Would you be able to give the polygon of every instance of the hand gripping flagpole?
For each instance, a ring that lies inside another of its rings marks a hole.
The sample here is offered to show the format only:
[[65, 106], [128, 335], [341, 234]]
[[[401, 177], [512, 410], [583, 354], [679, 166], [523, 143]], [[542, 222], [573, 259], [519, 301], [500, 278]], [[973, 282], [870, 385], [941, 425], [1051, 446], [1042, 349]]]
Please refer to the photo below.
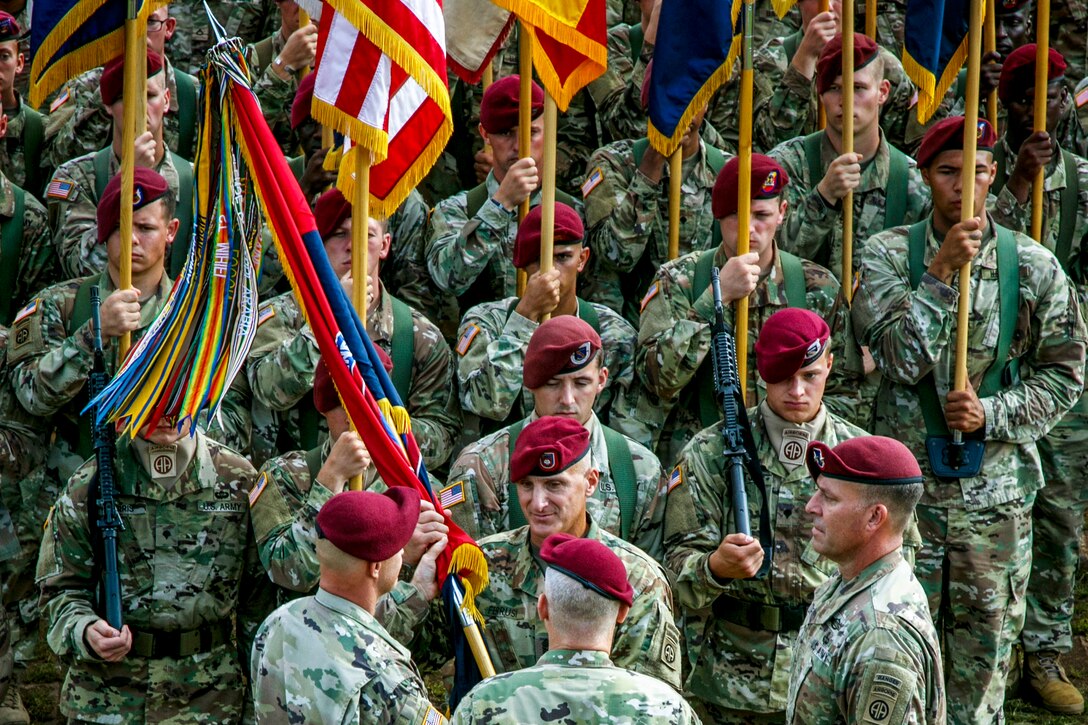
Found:
[[[1037, 0], [1035, 77], [1034, 96], [1034, 132], [1047, 131], [1047, 117], [1049, 49], [1050, 0]], [[1042, 223], [1042, 215], [1045, 167], [1040, 167], [1036, 172], [1032, 190], [1031, 236], [1039, 243], [1043, 242]]]
[[[854, 154], [854, 25], [854, 4], [849, 0], [842, 5], [842, 80], [841, 93], [842, 115], [842, 154]], [[843, 297], [848, 307], [851, 302], [853, 273], [852, 251], [853, 233], [853, 191], [849, 190], [842, 200], [842, 253], [841, 288]]]
[[[124, 29], [125, 42], [123, 99], [124, 103], [121, 152], [122, 200], [132, 200], [134, 192], [135, 140], [146, 131], [147, 102], [146, 97], [147, 36], [146, 15], [139, 0], [129, 0]], [[118, 288], [123, 290], [132, 288], [132, 226], [133, 204], [122, 202], [120, 206], [120, 239], [121, 243]], [[125, 332], [120, 338], [118, 346], [118, 360], [124, 359], [131, 345], [131, 333]]]
[[[752, 151], [753, 77], [753, 38], [754, 0], [743, 0], [743, 27], [741, 57], [742, 61], [740, 103], [740, 123], [738, 148], [739, 164], [738, 193], [738, 235], [736, 252], [738, 256], [747, 254], [750, 249], [751, 185]], [[747, 381], [747, 366], [749, 301], [748, 297], [743, 297], [735, 302], [735, 338], [737, 342], [737, 366], [742, 395], [746, 397]]]
[[[358, 314], [364, 328], [366, 327], [369, 283], [368, 261], [370, 175], [370, 155], [368, 150], [357, 144], [354, 154], [354, 177], [352, 207], [352, 304]], [[359, 491], [363, 489], [363, 476], [358, 474], [349, 479], [348, 490]]]
[[[532, 76], [533, 70], [531, 36], [524, 23], [519, 23], [518, 32], [518, 51], [520, 82], [519, 95], [519, 112], [518, 125], [519, 155], [522, 159], [531, 155], [532, 87]], [[517, 269], [517, 294], [520, 298], [524, 293], [527, 282], [527, 273], [522, 269]], [[529, 212], [531, 194], [519, 204], [518, 213], [519, 224]]]

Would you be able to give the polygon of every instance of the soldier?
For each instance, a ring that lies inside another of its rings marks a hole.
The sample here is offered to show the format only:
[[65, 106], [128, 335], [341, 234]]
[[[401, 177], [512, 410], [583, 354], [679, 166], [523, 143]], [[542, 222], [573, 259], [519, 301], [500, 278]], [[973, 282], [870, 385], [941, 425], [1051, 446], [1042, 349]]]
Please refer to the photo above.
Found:
[[[99, 273], [106, 265], [106, 256], [95, 223], [95, 209], [109, 180], [121, 168], [122, 123], [113, 126], [112, 145], [63, 163], [57, 169], [46, 193], [50, 224], [63, 273], [74, 277]], [[163, 141], [163, 117], [170, 100], [170, 92], [166, 89], [162, 58], [150, 50], [147, 55], [147, 112], [148, 130], [135, 139], [135, 162], [137, 166], [153, 170], [166, 179], [177, 202], [183, 238], [179, 239], [181, 260], [188, 249], [191, 230], [186, 222], [191, 217], [192, 168], [189, 163], [166, 148]], [[122, 119], [124, 103], [122, 98], [124, 58], [119, 56], [104, 66], [100, 83], [101, 100], [112, 118]]]
[[[933, 213], [925, 222], [882, 232], [869, 240], [862, 252], [859, 289], [851, 311], [858, 340], [869, 347], [884, 379], [874, 405], [874, 434], [897, 433], [921, 461], [928, 478], [918, 516], [923, 545], [915, 567], [945, 642], [945, 678], [951, 721], [962, 722], [1001, 720], [1011, 649], [1022, 627], [1030, 561], [1032, 504], [1044, 481], [1035, 442], [1068, 411], [1082, 391], [1086, 333], [1073, 288], [1054, 255], [1025, 236], [998, 226], [983, 212], [993, 176], [992, 149], [997, 139], [987, 121], [979, 121], [973, 217], [960, 222], [963, 117], [950, 117], [931, 127], [918, 153], [919, 168], [932, 193]], [[946, 435], [949, 428], [983, 442], [981, 474], [950, 482], [936, 478], [926, 452], [926, 437]], [[967, 359], [968, 387], [960, 392], [952, 389], [956, 304], [971, 304]], [[970, 300], [958, 299], [955, 272], [972, 259]]]
[[[647, 69], [653, 56], [656, 39], [661, 0], [639, 0], [638, 4], [629, 2], [628, 6], [638, 6], [641, 21], [637, 24], [620, 23], [609, 27], [607, 42], [608, 59], [605, 72], [589, 83], [586, 89], [595, 104], [597, 117], [606, 135], [614, 141], [643, 138], [646, 131], [646, 108], [641, 99]], [[591, 174], [594, 166], [592, 161], [586, 165]]]
[[[713, 213], [721, 227], [722, 243], [716, 249], [692, 253], [663, 265], [642, 301], [642, 313], [635, 364], [644, 387], [633, 409], [625, 400], [620, 430], [646, 445], [653, 445], [660, 460], [671, 466], [683, 446], [700, 430], [719, 420], [719, 411], [707, 386], [711, 379], [710, 328], [715, 313], [709, 275], [713, 266], [721, 267], [721, 284], [728, 322], [732, 324], [732, 301], [749, 297], [750, 336], [737, 344], [749, 346], [749, 360], [753, 360], [753, 346], [763, 322], [778, 309], [789, 306], [808, 308], [827, 320], [833, 320], [839, 284], [827, 269], [779, 250], [775, 236], [786, 215], [787, 203], [780, 198], [789, 181], [787, 173], [771, 158], [755, 153], [752, 158], [750, 251], [742, 256], [736, 255], [739, 158], [727, 162], [713, 188]], [[761, 400], [754, 364], [746, 381], [740, 381], [747, 388], [746, 399], [752, 406]]]
[[591, 253], [584, 245], [584, 229], [581, 218], [571, 207], [555, 203], [553, 269], [543, 274], [539, 267], [542, 207], [534, 207], [520, 225], [515, 242], [513, 261], [518, 268], [524, 268], [529, 276], [524, 295], [477, 305], [468, 311], [462, 321], [457, 345], [460, 400], [464, 410], [492, 421], [511, 422], [522, 419], [531, 407], [531, 395], [522, 386], [526, 352], [531, 339], [546, 314], [554, 317], [573, 315], [588, 323], [600, 337], [603, 357], [602, 365], [610, 371], [605, 386], [597, 398], [594, 410], [604, 419], [615, 390], [626, 389], [632, 383], [635, 331], [631, 324], [604, 305], [590, 303], [578, 297], [578, 276], [585, 268]]
[[20, 49], [20, 42], [23, 32], [19, 22], [11, 14], [0, 11], [0, 100], [3, 104], [6, 129], [0, 128], [0, 138], [4, 139], [0, 146], [0, 171], [16, 184], [38, 197], [42, 194], [44, 183], [41, 168], [44, 134], [44, 123], [41, 114], [27, 105], [16, 87], [16, 77], [23, 72], [27, 61]]
[[251, 464], [235, 453], [165, 416], [154, 429], [142, 431], [135, 439], [120, 436], [115, 463], [117, 506], [124, 526], [116, 533], [123, 625], [119, 631], [104, 620], [97, 595], [103, 565], [96, 530], [96, 460], [88, 460], [69, 481], [47, 520], [37, 574], [48, 623], [47, 640], [52, 650], [70, 665], [59, 697], [61, 713], [75, 721], [101, 723], [163, 721], [240, 722], [244, 703], [243, 666], [238, 651], [248, 652], [243, 628], [264, 615], [254, 594], [265, 579], [251, 539], [246, 498], [255, 474]]
[[[1082, 396], [1074, 408], [1038, 443], [1046, 485], [1037, 494], [1032, 514], [1033, 548], [1031, 577], [1029, 581], [1026, 618], [1021, 640], [1027, 655], [1028, 684], [1049, 711], [1080, 715], [1084, 708], [1083, 697], [1070, 682], [1057, 658], [1072, 649], [1073, 590], [1077, 573], [1080, 541], [1088, 499], [1070, 472], [1088, 469], [1088, 398]], [[1088, 225], [1088, 161], [1060, 147], [1053, 135], [1063, 107], [1071, 101], [1068, 89], [1062, 82], [1066, 65], [1059, 51], [1049, 49], [1046, 131], [1033, 132], [1033, 101], [1035, 90], [1035, 43], [1013, 50], [1002, 67], [999, 95], [1007, 110], [1006, 131], [995, 150], [999, 178], [994, 187], [1000, 189], [993, 211], [995, 220], [1017, 231], [1029, 232], [1031, 219], [1031, 191], [1037, 171], [1044, 168], [1043, 244], [1052, 251], [1077, 287], [1083, 317], [1088, 293], [1081, 266]]]
[[547, 566], [543, 590], [537, 602], [538, 614], [548, 632], [550, 650], [531, 667], [491, 678], [474, 688], [459, 704], [451, 722], [460, 724], [491, 723], [500, 712], [504, 720], [522, 723], [542, 723], [555, 721], [554, 713], [571, 722], [602, 722], [605, 716], [612, 721], [681, 725], [698, 724], [699, 720], [685, 700], [659, 680], [614, 666], [610, 659], [615, 627], [623, 622], [632, 607], [634, 594], [621, 559], [601, 542], [560, 533], [547, 537], [540, 550], [540, 557]]
[[592, 408], [609, 378], [600, 335], [585, 321], [567, 314], [542, 323], [533, 333], [524, 354], [523, 381], [534, 400], [530, 415], [466, 447], [451, 466], [449, 480], [452, 484], [443, 491], [443, 500], [453, 520], [475, 539], [510, 530], [525, 523], [525, 514], [517, 504], [516, 480], [511, 477], [511, 454], [524, 429], [539, 417], [565, 416], [583, 425], [590, 437], [590, 464], [598, 473], [598, 483], [586, 504], [597, 526], [613, 535], [630, 541], [651, 555], [660, 558], [660, 522], [650, 522], [654, 500], [663, 477], [660, 463], [648, 449], [602, 424]]
[[[431, 705], [425, 685], [408, 652], [374, 617], [379, 598], [391, 591], [400, 572], [403, 552], [414, 532], [420, 505], [418, 492], [398, 486], [384, 494], [362, 491], [343, 492], [327, 500], [316, 517], [320, 585], [316, 593], [281, 606], [262, 624], [255, 643], [251, 677], [257, 723], [317, 722], [420, 723], [446, 723], [445, 718]], [[415, 575], [432, 600], [438, 593], [436, 558], [446, 545], [445, 535], [426, 550]]]
[[[384, 222], [370, 218], [368, 232], [368, 299], [367, 332], [376, 345], [385, 349], [395, 363], [392, 375], [394, 384], [411, 415], [413, 430], [429, 469], [437, 469], [450, 457], [455, 432], [459, 426], [459, 413], [454, 392], [452, 354], [437, 328], [419, 313], [388, 293], [379, 279], [380, 263], [388, 256], [392, 240]], [[287, 411], [296, 407], [313, 386], [314, 372], [320, 353], [293, 294], [288, 292], [262, 305], [257, 335], [246, 367], [254, 399], [274, 411]], [[333, 269], [341, 279], [351, 271], [352, 237], [351, 205], [337, 189], [323, 193], [315, 207], [315, 218]], [[314, 447], [323, 428], [311, 408], [297, 409], [283, 426], [288, 437], [279, 450], [308, 450]], [[264, 434], [270, 439], [278, 439], [276, 434]]]
[[[207, 50], [215, 44], [215, 38], [207, 19], [203, 0], [174, 0], [176, 15], [190, 20], [179, 26], [171, 41], [171, 49], [181, 69], [190, 73], [198, 73], [204, 64]], [[277, 19], [276, 8], [285, 3], [294, 4], [287, 0], [243, 0], [239, 2], [219, 2], [209, 3], [216, 19], [223, 27], [227, 38], [238, 37], [247, 43], [255, 43], [269, 33], [275, 27]]]
[[[431, 276], [441, 289], [458, 297], [462, 310], [482, 302], [506, 298], [516, 293], [516, 274], [511, 259], [517, 228], [517, 206], [528, 197], [532, 206], [540, 203], [540, 167], [543, 148], [543, 90], [534, 82], [532, 86], [532, 122], [531, 147], [525, 159], [519, 157], [518, 116], [519, 75], [509, 75], [495, 82], [485, 91], [481, 104], [479, 131], [485, 142], [492, 147], [494, 165], [483, 184], [437, 203], [431, 215], [426, 257]], [[578, 210], [581, 205], [567, 195], [557, 191], [556, 199]]]
[[749, 412], [751, 431], [766, 485], [767, 501], [755, 496], [748, 498], [754, 536], [764, 507], [771, 513], [774, 556], [764, 578], [751, 578], [760, 570], [764, 555], [759, 541], [734, 530], [733, 502], [729, 492], [729, 463], [723, 455], [723, 422], [703, 430], [685, 447], [666, 488], [665, 541], [668, 566], [676, 578], [675, 590], [680, 604], [689, 666], [684, 692], [698, 701], [695, 707], [704, 721], [719, 723], [781, 722], [786, 704], [786, 686], [798, 630], [814, 591], [831, 574], [831, 562], [813, 557], [808, 545], [810, 527], [798, 508], [814, 491], [814, 483], [802, 464], [807, 442], [817, 439], [835, 444], [867, 433], [827, 411], [821, 400], [833, 362], [828, 325], [816, 313], [790, 307], [775, 313], [765, 322], [756, 345], [759, 374], [766, 386], [766, 398]]
[[793, 724], [850, 722], [945, 724], [946, 710], [939, 645], [923, 590], [902, 553], [903, 535], [922, 492], [924, 479], [912, 452], [893, 438], [867, 437], [848, 440], [832, 447], [820, 441], [809, 443], [806, 464], [817, 488], [805, 508], [813, 518], [812, 550], [836, 563], [838, 570], [817, 592], [802, 626], [790, 680], [786, 722]]
[[[25, 303], [35, 293], [57, 281], [59, 272], [45, 208], [35, 196], [21, 188], [0, 172], [0, 257], [5, 261], [0, 267], [0, 329], [10, 324], [18, 311], [18, 305]], [[4, 49], [0, 45], [0, 56]]]

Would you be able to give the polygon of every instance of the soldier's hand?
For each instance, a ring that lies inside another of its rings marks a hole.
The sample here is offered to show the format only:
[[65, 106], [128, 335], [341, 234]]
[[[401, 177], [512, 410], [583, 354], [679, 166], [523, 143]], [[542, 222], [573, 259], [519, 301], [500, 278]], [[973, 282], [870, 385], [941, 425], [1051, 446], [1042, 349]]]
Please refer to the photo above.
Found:
[[317, 481], [334, 493], [342, 492], [348, 479], [356, 475], [362, 475], [371, 464], [371, 456], [358, 433], [354, 431], [346, 431], [334, 442], [329, 455], [317, 475]]
[[134, 144], [135, 152], [135, 165], [154, 169], [156, 162], [156, 154], [158, 145], [151, 131], [146, 131], [137, 137]]
[[1014, 168], [1008, 179], [1007, 187], [1020, 203], [1027, 203], [1037, 171], [1050, 163], [1054, 156], [1054, 148], [1049, 134], [1044, 131], [1038, 131], [1032, 133], [1022, 144], [1019, 150]]
[[662, 2], [662, 0], [655, 0], [648, 18], [642, 17], [643, 35], [644, 43], [652, 45], [656, 44], [656, 35], [659, 23], [659, 19]]
[[508, 210], [512, 210], [528, 197], [539, 186], [540, 180], [535, 160], [531, 157], [525, 157], [517, 160], [508, 170], [494, 198]]
[[646, 148], [638, 168], [639, 172], [643, 174], [652, 184], [657, 184], [661, 180], [667, 159], [650, 143]]
[[426, 500], [421, 500], [419, 518], [411, 538], [404, 548], [404, 562], [412, 566], [418, 565], [424, 553], [432, 546], [447, 537], [449, 530], [442, 515], [437, 512], [433, 504]]
[[822, 12], [813, 17], [806, 30], [790, 64], [804, 77], [810, 79], [814, 77], [817, 60], [825, 45], [839, 32], [841, 3], [835, 0], [828, 11]]
[[320, 149], [308, 160], [299, 184], [307, 199], [311, 199], [315, 196], [323, 192], [336, 182], [336, 172], [324, 169], [324, 161], [330, 149]]
[[950, 430], [959, 430], [965, 433], [970, 433], [985, 427], [985, 411], [976, 393], [969, 382], [965, 391], [949, 391], [945, 411], [946, 422]]
[[549, 314], [555, 310], [560, 300], [560, 273], [558, 269], [554, 268], [546, 273], [538, 270], [528, 278], [523, 296], [518, 303], [515, 309], [519, 314], [528, 319], [537, 322], [541, 321], [544, 314]]
[[288, 38], [283, 49], [279, 55], [285, 67], [289, 66], [296, 71], [308, 65], [312, 65], [315, 57], [318, 34], [317, 26], [312, 23], [293, 31]]
[[0, 138], [6, 137], [8, 128], [8, 119], [6, 115], [0, 114]]
[[105, 620], [100, 619], [84, 628], [84, 639], [88, 646], [102, 659], [109, 662], [119, 662], [125, 657], [132, 647], [132, 634], [127, 624], [119, 631], [109, 625]]
[[938, 252], [928, 269], [929, 273], [946, 284], [950, 284], [955, 273], [968, 262], [972, 260], [978, 252], [981, 245], [982, 235], [982, 220], [979, 216], [955, 224], [948, 232]]
[[755, 252], [750, 252], [746, 254], [731, 257], [721, 270], [720, 281], [723, 300], [729, 302], [748, 297], [754, 290], [759, 283], [760, 269], [758, 263], [759, 255]]
[[426, 601], [431, 601], [438, 595], [437, 558], [446, 547], [448, 543], [447, 535], [443, 534], [440, 539], [431, 545], [422, 555], [411, 580], [411, 584], [419, 590]]
[[124, 290], [115, 290], [101, 302], [100, 313], [103, 338], [108, 339], [121, 337], [124, 333], [137, 330], [140, 325], [140, 317], [139, 290], [132, 288]]
[[486, 179], [487, 175], [492, 171], [494, 163], [494, 158], [492, 153], [485, 148], [477, 152], [474, 156], [474, 172], [478, 183], [483, 183]]
[[839, 156], [830, 164], [825, 175], [818, 185], [817, 190], [825, 200], [833, 204], [838, 202], [860, 185], [862, 154], [848, 153]]
[[712, 573], [720, 579], [741, 579], [753, 577], [759, 570], [763, 563], [764, 553], [759, 541], [749, 536], [737, 532], [726, 536], [715, 551], [710, 554], [709, 566]]
[[980, 98], [985, 100], [990, 93], [997, 88], [1002, 68], [1002, 60], [1000, 54], [995, 51], [991, 51], [983, 55], [981, 60], [980, 77]]

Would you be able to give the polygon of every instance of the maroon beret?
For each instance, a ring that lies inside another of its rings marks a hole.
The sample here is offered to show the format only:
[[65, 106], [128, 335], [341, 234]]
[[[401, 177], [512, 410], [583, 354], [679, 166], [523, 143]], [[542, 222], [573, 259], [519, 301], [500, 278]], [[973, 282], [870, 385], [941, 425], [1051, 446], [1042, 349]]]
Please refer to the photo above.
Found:
[[[124, 71], [124, 55], [119, 55], [104, 66], [100, 80], [100, 95], [104, 104], [109, 106], [121, 99], [123, 93]], [[151, 78], [163, 70], [163, 60], [161, 56], [149, 49], [147, 53], [147, 77]]]
[[832, 448], [819, 441], [810, 442], [807, 449], [806, 462], [809, 473], [815, 479], [822, 475], [835, 479], [858, 483], [878, 485], [899, 485], [923, 482], [923, 477], [916, 458], [906, 446], [897, 440], [881, 436], [862, 436], [847, 440]]
[[[105, 242], [120, 223], [121, 203], [121, 174], [119, 173], [112, 177], [107, 184], [97, 205], [97, 238], [99, 243]], [[134, 167], [132, 208], [136, 211], [156, 201], [165, 195], [169, 189], [167, 181], [154, 170], [140, 166]]]
[[621, 559], [603, 543], [595, 539], [579, 538], [567, 533], [555, 533], [546, 538], [540, 547], [540, 558], [552, 568], [574, 579], [587, 588], [607, 598], [632, 606], [634, 590], [627, 579], [627, 571]]
[[[998, 96], [1003, 105], [1007, 105], [1011, 102], [1025, 98], [1027, 89], [1034, 89], [1035, 83], [1036, 57], [1037, 46], [1034, 42], [1019, 47], [1012, 51], [1002, 64], [998, 87]], [[1067, 65], [1063, 55], [1051, 46], [1048, 58], [1048, 83], [1057, 81], [1063, 78]]]
[[[751, 196], [752, 200], [778, 197], [789, 182], [788, 174], [774, 159], [761, 154], [753, 153], [751, 159], [752, 168], [751, 177]], [[722, 219], [738, 211], [739, 176], [739, 157], [733, 157], [724, 166], [716, 179], [712, 192], [712, 211], [715, 219]]]
[[0, 11], [0, 42], [14, 40], [18, 40], [22, 34], [22, 29], [15, 17], [8, 13]]
[[[952, 116], [944, 119], [933, 125], [925, 134], [916, 155], [917, 164], [919, 168], [926, 168], [940, 152], [947, 150], [963, 150], [963, 133], [965, 121], [964, 116]], [[987, 120], [980, 118], [978, 122], [977, 141], [977, 150], [983, 150], [992, 151], [996, 143], [997, 139], [995, 132]]]
[[[502, 78], [491, 84], [484, 92], [480, 106], [480, 122], [487, 133], [502, 133], [515, 128], [519, 122], [520, 77], [516, 73]], [[541, 87], [533, 80], [532, 87], [531, 115], [533, 120], [543, 112], [544, 93]]]
[[318, 233], [323, 240], [327, 240], [338, 227], [347, 219], [351, 217], [352, 211], [352, 205], [337, 188], [332, 188], [319, 196], [313, 210]]
[[[817, 92], [821, 94], [826, 93], [837, 77], [842, 75], [843, 36], [840, 32], [826, 44], [820, 54], [817, 63], [815, 77]], [[874, 60], [878, 56], [879, 46], [866, 35], [859, 33], [854, 33], [854, 71], [861, 70]]]
[[510, 481], [517, 482], [531, 475], [548, 476], [561, 473], [583, 458], [589, 449], [589, 431], [582, 425], [571, 418], [552, 416], [545, 416], [529, 423], [518, 436], [510, 462]]
[[1007, 14], [1015, 12], [1029, 3], [1032, 0], [1001, 0], [996, 3], [996, 10], [997, 14]]
[[816, 362], [824, 354], [830, 335], [830, 330], [826, 322], [818, 315], [808, 310], [799, 308], [786, 308], [773, 313], [762, 326], [755, 347], [758, 371], [765, 382], [772, 384], [786, 380], [803, 368]]
[[[532, 208], [518, 227], [513, 254], [514, 267], [522, 268], [539, 261], [540, 254], [542, 207], [539, 205]], [[578, 213], [571, 207], [561, 202], [555, 202], [554, 225], [554, 244], [582, 243], [584, 238], [584, 225]]]
[[420, 495], [413, 487], [395, 486], [381, 494], [370, 491], [346, 491], [335, 495], [323, 505], [316, 518], [318, 534], [348, 555], [370, 562], [383, 562], [396, 555], [410, 540], [420, 514]]
[[292, 103], [290, 117], [291, 130], [295, 130], [311, 117], [311, 111], [315, 85], [316, 73], [309, 73], [300, 81]]
[[587, 366], [602, 346], [601, 338], [591, 325], [573, 315], [560, 315], [542, 323], [532, 334], [524, 356], [523, 381], [525, 387], [531, 390], [539, 387], [555, 376], [578, 371]]

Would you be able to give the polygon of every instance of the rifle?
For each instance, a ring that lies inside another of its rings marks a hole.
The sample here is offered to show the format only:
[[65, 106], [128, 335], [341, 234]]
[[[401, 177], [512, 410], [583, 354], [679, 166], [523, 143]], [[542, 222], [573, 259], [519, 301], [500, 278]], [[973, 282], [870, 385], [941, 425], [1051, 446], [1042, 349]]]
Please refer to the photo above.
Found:
[[[107, 421], [97, 422], [97, 405], [91, 409], [91, 424], [97, 470], [97, 485], [94, 499], [96, 507], [96, 527], [102, 540], [102, 560], [101, 603], [107, 622], [119, 632], [122, 626], [121, 594], [117, 552], [117, 531], [124, 527], [116, 506], [116, 489], [114, 479], [115, 440], [111, 424]], [[89, 399], [94, 400], [105, 388], [109, 382], [105, 367], [105, 359], [102, 342], [100, 312], [100, 294], [98, 286], [92, 286], [90, 292], [92, 329], [94, 338], [94, 360], [88, 383]]]
[[769, 571], [773, 550], [766, 487], [743, 401], [741, 383], [738, 375], [734, 334], [724, 321], [724, 308], [720, 288], [720, 270], [715, 266], [710, 274], [715, 308], [715, 319], [711, 332], [711, 354], [713, 367], [715, 398], [723, 414], [723, 454], [726, 460], [729, 496], [734, 519], [734, 527], [737, 532], [750, 536], [751, 530], [745, 471], [762, 496], [759, 537], [764, 552], [764, 561], [755, 578], [762, 578]]

